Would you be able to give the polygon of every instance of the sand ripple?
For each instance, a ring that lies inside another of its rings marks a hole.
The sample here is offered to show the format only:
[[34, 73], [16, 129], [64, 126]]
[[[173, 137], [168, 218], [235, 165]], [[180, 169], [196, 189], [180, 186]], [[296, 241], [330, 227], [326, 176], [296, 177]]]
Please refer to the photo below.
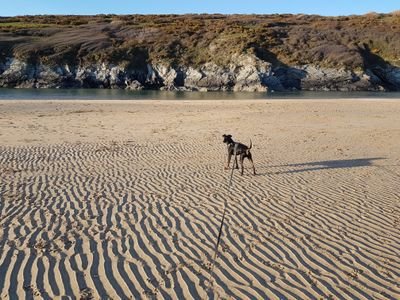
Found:
[[[151, 144], [124, 141], [109, 143], [66, 144], [46, 146], [0, 147], [0, 298], [16, 295], [21, 298], [56, 298], [64, 295], [85, 298], [185, 298], [230, 297], [234, 298], [331, 299], [400, 299], [400, 201], [398, 168], [380, 166], [378, 157], [367, 164], [350, 164], [273, 160], [268, 155], [255, 157], [259, 176], [251, 177], [249, 169], [243, 178], [236, 173], [231, 193], [226, 188], [228, 173], [222, 170], [224, 154], [220, 143], [205, 148], [195, 142]], [[228, 207], [219, 255], [215, 265], [212, 289], [208, 280], [224, 199], [228, 199]]]

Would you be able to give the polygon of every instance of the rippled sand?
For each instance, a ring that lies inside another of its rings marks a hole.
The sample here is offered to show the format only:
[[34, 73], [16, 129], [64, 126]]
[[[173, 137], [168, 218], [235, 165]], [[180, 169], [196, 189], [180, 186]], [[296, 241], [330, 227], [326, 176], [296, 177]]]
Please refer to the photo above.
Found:
[[[134, 101], [99, 102], [81, 101], [0, 102], [0, 298], [56, 298], [62, 296], [89, 298], [187, 298], [330, 299], [400, 299], [400, 102], [347, 100], [343, 101], [261, 101]], [[244, 143], [253, 142], [253, 154], [258, 175], [252, 176], [249, 163], [243, 177], [235, 170], [232, 190], [227, 190], [229, 171], [223, 170], [226, 149], [220, 136], [228, 132]], [[225, 198], [229, 203], [219, 251], [210, 283], [210, 270]]]

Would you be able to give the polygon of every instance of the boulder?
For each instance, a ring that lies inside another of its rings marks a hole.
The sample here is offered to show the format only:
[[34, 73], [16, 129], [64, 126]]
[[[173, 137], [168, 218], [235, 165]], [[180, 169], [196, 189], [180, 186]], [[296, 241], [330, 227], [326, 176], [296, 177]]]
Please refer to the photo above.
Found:
[[143, 85], [138, 81], [136, 80], [130, 81], [128, 80], [125, 82], [126, 88], [124, 89], [136, 91], [142, 90], [144, 89]]

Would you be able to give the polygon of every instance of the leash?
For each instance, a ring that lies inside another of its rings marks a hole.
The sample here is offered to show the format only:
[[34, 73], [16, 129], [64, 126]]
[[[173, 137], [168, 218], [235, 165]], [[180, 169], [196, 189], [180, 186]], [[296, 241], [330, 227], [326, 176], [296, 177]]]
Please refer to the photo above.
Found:
[[[227, 207], [228, 201], [227, 203], [227, 199], [225, 199], [224, 202], [224, 206], [223, 213], [219, 229], [217, 241], [215, 246], [213, 260], [210, 269], [210, 271], [209, 284], [210, 282], [209, 289], [212, 287], [211, 281], [214, 274], [214, 268], [218, 253], [218, 249], [221, 239], [223, 226], [224, 224]], [[237, 150], [237, 144], [235, 144], [234, 149], [234, 159], [230, 176], [228, 184], [228, 189], [229, 193], [232, 186], [232, 182], [234, 170], [236, 156]]]

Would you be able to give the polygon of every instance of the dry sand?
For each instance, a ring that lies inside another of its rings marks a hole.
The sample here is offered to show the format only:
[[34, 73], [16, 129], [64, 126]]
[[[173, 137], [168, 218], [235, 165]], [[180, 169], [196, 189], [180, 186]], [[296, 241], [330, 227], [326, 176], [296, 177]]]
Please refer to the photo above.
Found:
[[[0, 298], [59, 298], [64, 295], [85, 298], [172, 298], [345, 299], [400, 299], [400, 101], [325, 100], [317, 101], [113, 101], [0, 101]], [[222, 133], [229, 133], [242, 142], [253, 141], [253, 154], [258, 175], [253, 177], [248, 167], [242, 177], [235, 170], [233, 191], [226, 190], [229, 172], [223, 170], [226, 149], [222, 142]], [[226, 220], [210, 289], [210, 267], [223, 209], [224, 198], [228, 200]]]

